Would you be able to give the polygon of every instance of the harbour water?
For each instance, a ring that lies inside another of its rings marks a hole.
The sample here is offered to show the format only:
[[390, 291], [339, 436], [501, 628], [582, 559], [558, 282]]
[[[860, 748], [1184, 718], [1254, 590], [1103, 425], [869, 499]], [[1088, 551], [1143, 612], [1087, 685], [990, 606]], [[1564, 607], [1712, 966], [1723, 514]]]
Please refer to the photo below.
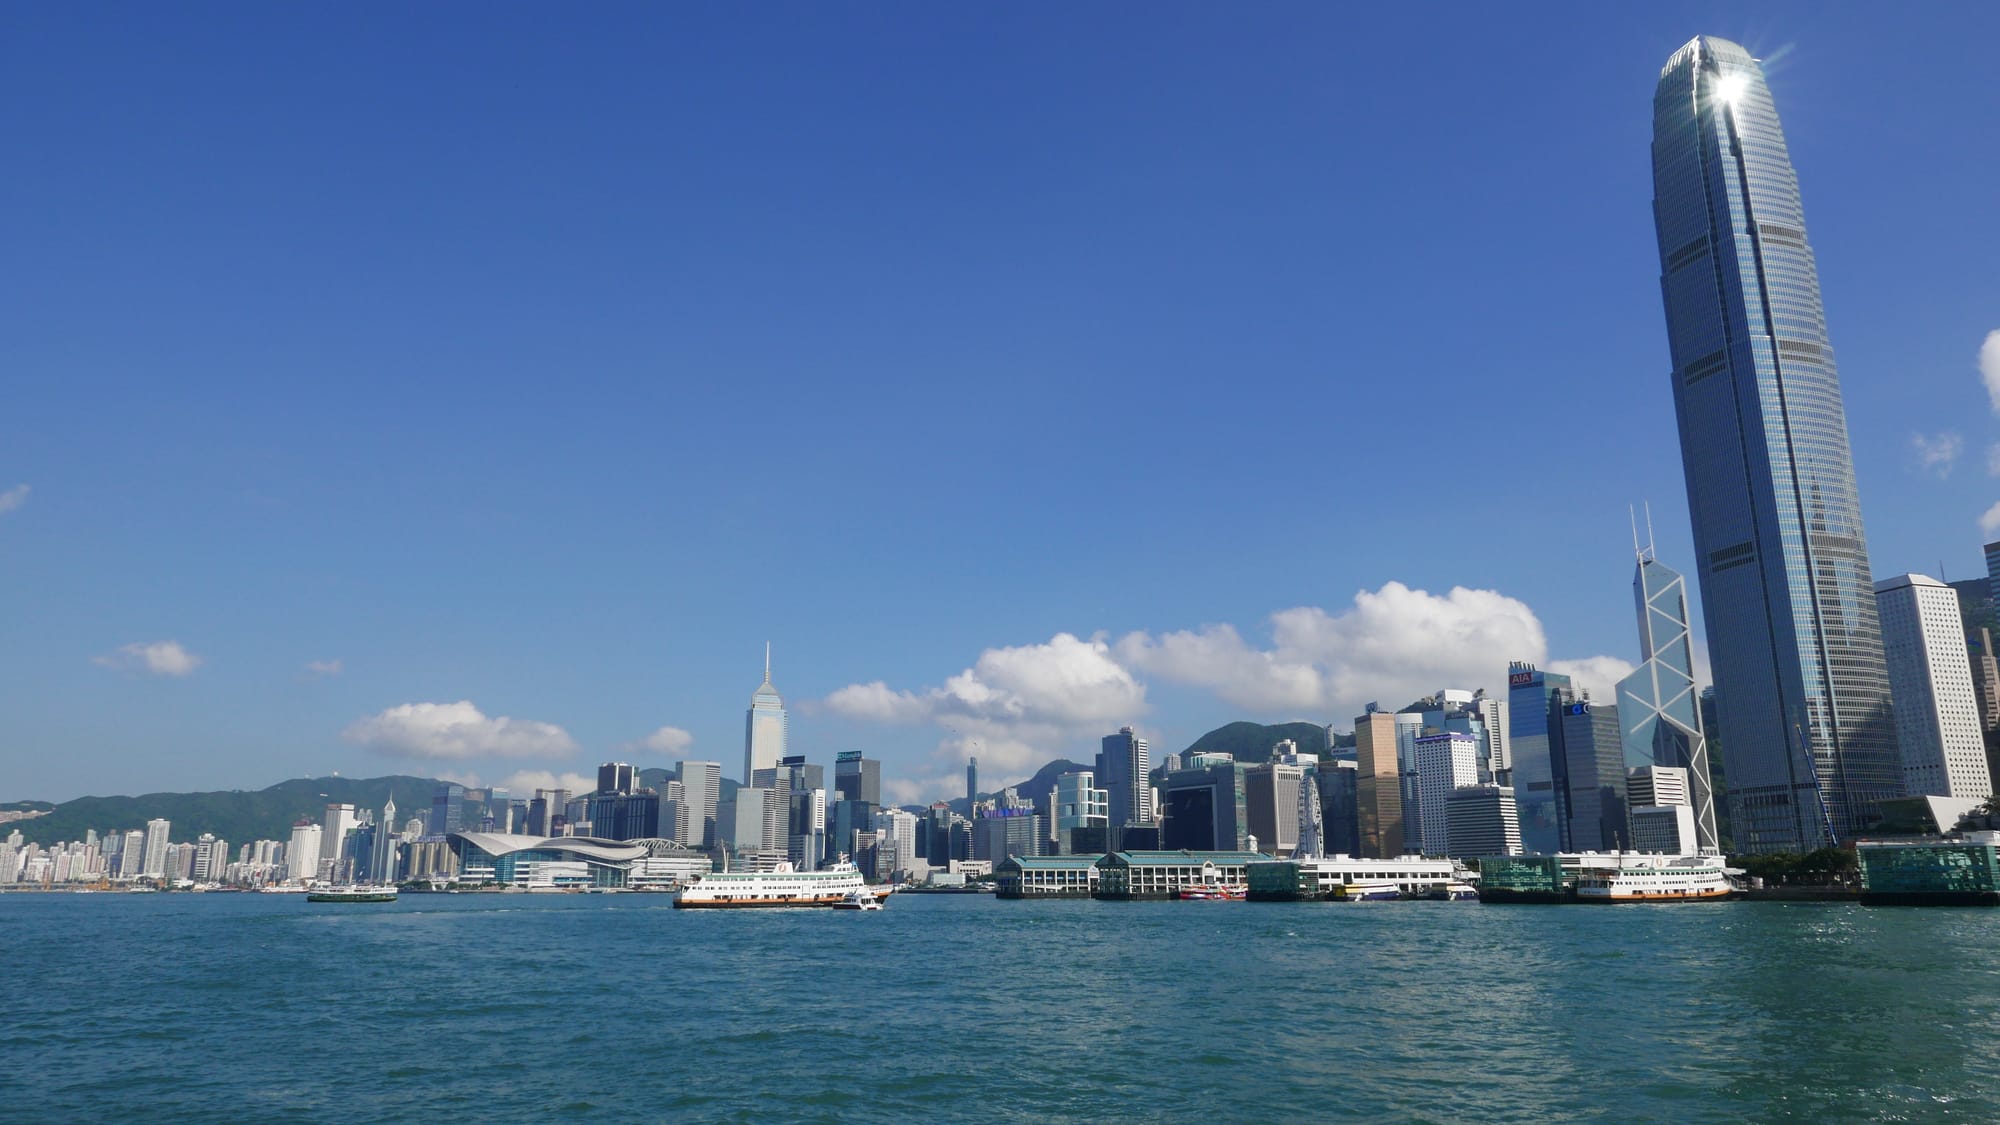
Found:
[[0, 896], [0, 948], [7, 950], [7, 1015], [0, 1027], [0, 1114], [17, 1121], [881, 1120], [886, 1119], [1266, 1121], [1338, 1117], [1427, 1121], [2000, 1120], [2000, 910], [1891, 909], [1817, 903], [1516, 907], [1434, 903], [1341, 904], [998, 902], [984, 896], [899, 896], [883, 911], [676, 912], [659, 896], [408, 895], [392, 905], [310, 905], [297, 895], [46, 895]]

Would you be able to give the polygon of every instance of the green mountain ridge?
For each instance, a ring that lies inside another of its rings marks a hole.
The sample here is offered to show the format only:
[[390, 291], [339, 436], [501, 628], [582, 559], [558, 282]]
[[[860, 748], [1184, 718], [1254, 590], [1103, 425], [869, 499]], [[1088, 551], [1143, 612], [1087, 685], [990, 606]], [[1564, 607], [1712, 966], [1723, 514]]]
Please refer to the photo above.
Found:
[[438, 780], [405, 775], [362, 779], [335, 776], [286, 780], [257, 791], [238, 790], [186, 793], [156, 793], [133, 796], [88, 796], [57, 804], [52, 811], [38, 817], [10, 822], [0, 832], [19, 830], [27, 841], [42, 844], [84, 839], [86, 831], [143, 830], [149, 819], [164, 818], [171, 822], [171, 839], [187, 843], [208, 832], [237, 845], [260, 839], [288, 840], [293, 823], [303, 816], [321, 823], [326, 804], [347, 803], [378, 811], [392, 795], [397, 799], [399, 821], [428, 812]]
[[1325, 757], [1331, 753], [1327, 727], [1304, 721], [1278, 724], [1261, 724], [1238, 720], [1208, 732], [1197, 739], [1183, 752], [1183, 756], [1200, 752], [1224, 752], [1232, 754], [1236, 761], [1251, 764], [1268, 762], [1277, 743], [1288, 738], [1296, 743], [1299, 752]]

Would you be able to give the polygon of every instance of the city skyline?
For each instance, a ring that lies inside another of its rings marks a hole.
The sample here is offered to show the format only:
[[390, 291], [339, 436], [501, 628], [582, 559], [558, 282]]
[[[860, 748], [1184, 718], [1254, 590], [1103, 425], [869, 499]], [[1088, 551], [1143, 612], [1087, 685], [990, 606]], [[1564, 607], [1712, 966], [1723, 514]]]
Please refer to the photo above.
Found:
[[[718, 15], [656, 16], [593, 30], [516, 90], [514, 56], [538, 29], [500, 14], [476, 44], [430, 13], [386, 45], [311, 13], [275, 13], [201, 37], [155, 12], [110, 29], [55, 11], [20, 20], [14, 92], [69, 90], [23, 128], [37, 173], [0, 188], [10, 210], [45, 220], [23, 238], [10, 362], [21, 388], [0, 432], [0, 557], [10, 572], [0, 673], [15, 689], [0, 735], [22, 761], [0, 798], [45, 798], [409, 769], [532, 790], [616, 756], [734, 760], [743, 668], [767, 636], [785, 654], [794, 744], [819, 760], [862, 749], [908, 801], [957, 792], [964, 757], [1008, 782], [1128, 724], [1164, 751], [1234, 718], [1334, 722], [1450, 684], [1491, 690], [1508, 660], [1570, 673], [1602, 700], [1639, 659], [1624, 610], [1624, 508], [1651, 501], [1666, 558], [1694, 560], [1671, 434], [1643, 150], [1649, 78], [1692, 32], [1718, 32], [1766, 59], [1812, 206], [1878, 572], [1970, 576], [1994, 489], [1980, 463], [1994, 434], [1977, 363], [1999, 303], [1979, 222], [1991, 175], [1961, 141], [1997, 115], [1959, 26], [1926, 14], [1711, 9], [1468, 15], [1450, 37], [1394, 13], [1363, 18], [1360, 36], [1427, 43], [1422, 58], [1327, 57], [1358, 30], [1332, 13], [1197, 14], [1142, 25], [1081, 13], [1059, 35], [1012, 15], [926, 13], [876, 41], [807, 12], [782, 31]], [[1513, 52], [1566, 58], [1544, 85], [1565, 116], [1545, 137], [1563, 180], [1529, 174], [1512, 121], [1481, 111], [1492, 57]], [[1543, 511], [1558, 494], [1562, 516], [1484, 518], [1475, 550], [1427, 551], [1400, 531], [1422, 503], [1489, 515]], [[1491, 461], [1411, 458], [1412, 428], [1458, 416], [1479, 421]], [[362, 58], [399, 109], [345, 96], [353, 70]], [[111, 91], [145, 80], [160, 116], [139, 116]], [[442, 85], [429, 63], [448, 44], [463, 71]], [[768, 82], [729, 65], [734, 56], [775, 59]], [[1564, 333], [1545, 331], [1548, 293], [1565, 294]], [[1562, 230], [1527, 254], [1515, 231]]]

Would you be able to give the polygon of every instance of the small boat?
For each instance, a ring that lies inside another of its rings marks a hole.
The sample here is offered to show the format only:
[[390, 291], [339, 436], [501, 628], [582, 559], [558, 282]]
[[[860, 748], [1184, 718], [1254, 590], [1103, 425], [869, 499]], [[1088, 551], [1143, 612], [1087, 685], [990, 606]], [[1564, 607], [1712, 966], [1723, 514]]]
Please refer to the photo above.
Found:
[[862, 911], [883, 909], [882, 900], [870, 891], [863, 890], [853, 892], [833, 904], [833, 910], [857, 910]]
[[306, 895], [308, 902], [361, 903], [378, 903], [395, 902], [399, 894], [396, 887], [344, 886], [309, 890]]
[[1401, 899], [1402, 895], [1400, 887], [1393, 882], [1359, 882], [1334, 887], [1332, 897], [1337, 901], [1385, 901]]
[[1247, 897], [1247, 887], [1235, 887], [1217, 884], [1207, 884], [1184, 888], [1178, 892], [1178, 899], [1185, 901], [1219, 901], [1242, 900]]
[[1434, 901], [1478, 901], [1479, 896], [1477, 888], [1464, 882], [1454, 881], [1427, 888], [1421, 897]]

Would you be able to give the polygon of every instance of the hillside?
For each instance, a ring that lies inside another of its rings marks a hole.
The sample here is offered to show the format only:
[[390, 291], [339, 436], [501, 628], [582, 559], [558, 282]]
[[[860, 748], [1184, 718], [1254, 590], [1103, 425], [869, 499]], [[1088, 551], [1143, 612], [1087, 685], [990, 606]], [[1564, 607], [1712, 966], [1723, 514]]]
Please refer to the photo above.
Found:
[[[1012, 788], [1024, 799], [1040, 808], [1062, 774], [1093, 768], [1064, 759], [1058, 759], [1044, 765], [1029, 779], [992, 789], [981, 789], [981, 797], [994, 797], [1001, 789]], [[962, 816], [969, 815], [970, 807], [965, 797], [951, 798], [948, 803], [952, 810]], [[902, 806], [911, 811], [921, 813], [926, 806]]]
[[1231, 723], [1202, 735], [1183, 752], [1183, 757], [1198, 752], [1222, 752], [1231, 754], [1239, 762], [1254, 764], [1269, 761], [1273, 747], [1281, 740], [1292, 739], [1300, 752], [1326, 756], [1330, 753], [1327, 728], [1307, 721], [1268, 725], [1241, 721]]
[[85, 797], [58, 804], [47, 814], [9, 824], [29, 841], [43, 844], [84, 838], [85, 832], [142, 829], [149, 820], [164, 817], [171, 822], [171, 838], [177, 842], [194, 841], [201, 833], [212, 833], [235, 845], [262, 838], [288, 840], [292, 824], [303, 815], [322, 821], [327, 803], [350, 803], [378, 811], [392, 792], [398, 804], [398, 820], [428, 812], [437, 780], [399, 775], [366, 779], [335, 777], [287, 780], [258, 791], [224, 791], [189, 793], [157, 793], [134, 796]]

